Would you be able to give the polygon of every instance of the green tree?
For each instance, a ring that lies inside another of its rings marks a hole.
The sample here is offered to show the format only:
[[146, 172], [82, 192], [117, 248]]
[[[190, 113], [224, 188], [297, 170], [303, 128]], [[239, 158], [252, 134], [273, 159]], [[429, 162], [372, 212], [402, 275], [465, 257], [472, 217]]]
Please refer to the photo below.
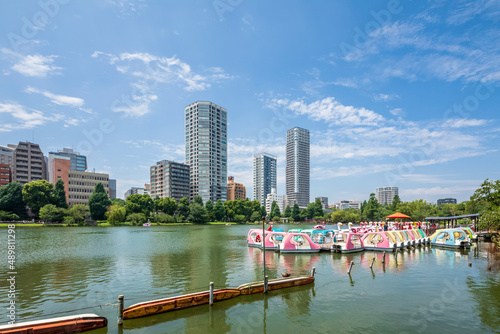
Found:
[[291, 216], [294, 221], [299, 221], [300, 219], [300, 211], [299, 207], [297, 203], [295, 203], [292, 210], [292, 214]]
[[154, 203], [149, 194], [133, 194], [128, 196], [126, 202], [125, 206], [127, 214], [138, 213], [143, 213], [147, 217], [149, 217], [151, 212], [154, 210]]
[[117, 205], [121, 207], [124, 207], [126, 203], [126, 201], [120, 198], [112, 198], [114, 199], [110, 199], [111, 205]]
[[46, 204], [46, 205], [39, 209], [39, 217], [46, 222], [59, 222], [63, 220], [64, 212], [52, 204]]
[[364, 217], [368, 220], [373, 221], [379, 220], [377, 215], [380, 204], [379, 203], [375, 196], [375, 193], [371, 193], [368, 201], [364, 209], [363, 213]]
[[23, 188], [19, 182], [12, 182], [0, 188], [0, 211], [3, 211], [12, 213], [19, 217], [26, 217], [26, 206], [23, 200], [23, 196], [22, 192]]
[[396, 194], [393, 199], [391, 206], [391, 212], [392, 210], [394, 214], [398, 209], [398, 205], [402, 202], [401, 201], [400, 197]]
[[251, 216], [250, 221], [253, 222], [257, 222], [261, 220], [261, 216], [260, 211], [254, 211]]
[[20, 219], [19, 216], [13, 213], [4, 211], [0, 211], [0, 221], [9, 221], [18, 220]]
[[146, 215], [142, 213], [133, 213], [127, 216], [127, 221], [132, 223], [132, 225], [141, 225], [145, 223], [146, 223], [147, 219]]
[[323, 206], [319, 198], [317, 198], [314, 203], [314, 217], [320, 217], [324, 215], [323, 208]]
[[309, 203], [306, 210], [306, 216], [309, 220], [310, 219], [314, 218], [315, 214], [315, 207], [314, 203]]
[[126, 217], [126, 208], [118, 205], [111, 205], [105, 215], [108, 222], [112, 225], [116, 225], [116, 224], [124, 221]]
[[203, 200], [201, 196], [197, 195], [193, 197], [193, 202], [198, 204], [203, 207], [204, 206], [203, 204]]
[[175, 212], [178, 208], [178, 205], [176, 200], [168, 197], [164, 197], [166, 198], [161, 199], [160, 211], [169, 215], [171, 215], [173, 216]]
[[68, 209], [68, 215], [72, 217], [74, 221], [74, 223], [81, 225], [85, 222], [85, 218], [90, 216], [90, 212], [89, 207], [88, 205], [81, 204], [77, 204], [72, 206]]
[[180, 199], [178, 207], [178, 210], [181, 215], [185, 217], [188, 217], [189, 213], [189, 200], [185, 197], [184, 197]]
[[245, 215], [237, 214], [235, 215], [234, 216], [234, 222], [240, 223], [245, 221], [246, 219]]
[[158, 223], [173, 223], [175, 222], [175, 218], [171, 215], [164, 213], [160, 213], [155, 217], [155, 221]]
[[108, 195], [105, 191], [103, 184], [100, 182], [95, 186], [94, 190], [89, 199], [89, 208], [92, 219], [97, 220], [103, 220], [107, 211], [107, 207], [111, 205], [110, 199], [109, 201]]
[[213, 221], [216, 219], [215, 216], [214, 210], [214, 206], [211, 200], [208, 200], [205, 205], [205, 208], [207, 212], [208, 218], [209, 221]]
[[483, 229], [490, 228], [494, 228], [498, 229], [500, 226], [500, 180], [492, 181], [486, 179], [470, 198], [472, 204], [483, 209], [481, 212], [481, 216], [479, 222], [479, 228]]
[[57, 206], [56, 207], [68, 209], [68, 205], [66, 199], [66, 193], [64, 187], [64, 183], [60, 178], [56, 183], [53, 194], [53, 204]]
[[287, 205], [287, 207], [285, 209], [284, 213], [284, 217], [289, 218], [292, 216], [292, 210], [290, 206], [291, 205]]
[[216, 203], [213, 209], [214, 214], [217, 221], [223, 221], [226, 216], [226, 211], [224, 206], [221, 200], [219, 198]]
[[53, 197], [53, 193], [54, 189], [53, 184], [45, 180], [39, 180], [37, 181], [33, 181], [24, 185], [22, 192], [23, 196], [23, 200], [28, 206], [36, 217], [38, 217], [40, 209], [44, 206], [52, 203]]
[[273, 201], [271, 207], [270, 214], [269, 212], [269, 217], [270, 219], [274, 219], [274, 217], [281, 217], [281, 215], [279, 207], [276, 202], [277, 201]]
[[206, 209], [198, 202], [200, 201], [194, 201], [189, 205], [189, 209], [190, 215], [189, 213], [188, 219], [189, 221], [195, 224], [205, 224], [208, 220], [208, 216], [206, 212]]

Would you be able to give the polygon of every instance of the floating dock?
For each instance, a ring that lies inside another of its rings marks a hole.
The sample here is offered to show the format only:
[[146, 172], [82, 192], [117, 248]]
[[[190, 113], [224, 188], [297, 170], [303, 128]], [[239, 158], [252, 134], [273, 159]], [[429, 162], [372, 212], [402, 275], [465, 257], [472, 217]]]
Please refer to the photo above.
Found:
[[[265, 288], [265, 283], [263, 281], [244, 284], [235, 289], [222, 289], [214, 290], [211, 297], [210, 291], [206, 291], [162, 299], [139, 303], [123, 309], [123, 320], [133, 319], [162, 313], [201, 305], [209, 304], [211, 301], [216, 302], [237, 297], [241, 295], [246, 295], [258, 293], [263, 293]], [[267, 285], [269, 290], [274, 290], [314, 283], [314, 276], [304, 276], [303, 277], [276, 279], [268, 280]]]

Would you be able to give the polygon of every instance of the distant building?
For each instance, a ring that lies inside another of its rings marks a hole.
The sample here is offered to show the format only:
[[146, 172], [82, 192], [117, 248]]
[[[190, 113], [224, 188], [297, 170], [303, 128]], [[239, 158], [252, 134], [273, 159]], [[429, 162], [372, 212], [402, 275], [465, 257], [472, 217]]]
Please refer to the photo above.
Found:
[[204, 203], [210, 200], [215, 203], [219, 198], [223, 201], [227, 201], [227, 110], [224, 108], [211, 102], [203, 101], [197, 101], [185, 107], [185, 161], [186, 165], [190, 166], [190, 197], [191, 201], [197, 195], [201, 196]]
[[178, 201], [183, 197], [190, 198], [190, 167], [186, 164], [165, 160], [157, 161], [156, 165], [150, 166], [150, 185], [146, 185], [150, 187], [150, 194], [152, 198], [157, 198], [155, 197], [163, 198], [167, 197], [172, 198]]
[[77, 204], [81, 204], [88, 205], [88, 201], [95, 188], [95, 187], [100, 181], [103, 185], [105, 190], [109, 197], [110, 193], [109, 188], [109, 175], [102, 173], [96, 173], [84, 171], [68, 170], [68, 191], [67, 193], [69, 198], [68, 203], [71, 206]]
[[135, 194], [143, 195], [144, 194], [148, 194], [148, 193], [145, 188], [137, 187], [132, 187], [126, 191], [124, 195], [124, 199], [126, 200], [128, 196]]
[[69, 204], [69, 173], [71, 169], [71, 161], [70, 157], [66, 156], [54, 156], [53, 153], [49, 153], [49, 160], [48, 167], [49, 181], [55, 185], [58, 180], [62, 180], [64, 184], [64, 187], [66, 195], [66, 200]]
[[235, 183], [234, 181], [234, 177], [229, 175], [228, 179], [227, 192], [228, 196], [227, 200], [234, 200], [238, 199], [245, 200], [246, 198], [246, 189], [242, 183]]
[[310, 135], [309, 130], [297, 127], [287, 130], [286, 139], [286, 193], [289, 204], [292, 206], [296, 203], [301, 208], [306, 208], [309, 203], [310, 195]]
[[59, 150], [56, 152], [49, 152], [49, 162], [50, 160], [50, 156], [61, 157], [59, 156], [71, 158], [70, 159], [70, 166], [71, 170], [86, 171], [87, 169], [87, 161], [86, 156], [82, 155], [78, 152], [73, 151], [73, 149], [67, 148], [63, 148], [63, 150]]
[[278, 195], [275, 188], [272, 188], [271, 193], [267, 194], [266, 203], [265, 202], [266, 210], [267, 214], [269, 214], [271, 210], [273, 201], [275, 201], [280, 209], [280, 213], [283, 214], [285, 209], [286, 209], [287, 203], [287, 196], [285, 195]]
[[437, 204], [438, 206], [442, 204], [457, 204], [457, 199], [453, 198], [446, 198], [444, 199], [439, 199], [437, 200]]
[[338, 209], [342, 210], [349, 209], [361, 209], [362, 202], [360, 201], [350, 200], [348, 201], [341, 201], [338, 205]]
[[398, 195], [398, 187], [379, 187], [381, 188], [376, 188], [376, 197], [378, 202], [383, 205], [387, 204], [388, 205], [392, 205], [393, 200], [394, 196]]
[[11, 168], [9, 164], [0, 164], [0, 187], [4, 186], [12, 182], [12, 173]]
[[275, 156], [265, 153], [254, 154], [253, 161], [253, 199], [259, 201], [263, 207], [266, 203], [267, 195], [271, 193], [271, 189], [277, 188], [277, 160]]
[[116, 185], [116, 179], [109, 179], [110, 197], [111, 199], [115, 199], [116, 197], [117, 190]]
[[47, 180], [46, 163], [45, 158], [38, 144], [27, 142], [19, 142], [19, 145], [9, 145], [10, 148], [14, 148], [13, 167], [13, 181], [19, 182], [23, 185], [32, 181], [43, 180]]
[[1, 146], [0, 144], [0, 164], [5, 164], [9, 166], [12, 173], [13, 167], [14, 155], [15, 147], [16, 146], [12, 147]]
[[324, 209], [327, 209], [328, 207], [328, 197], [316, 197], [315, 200], [316, 202], [316, 199], [319, 199]]

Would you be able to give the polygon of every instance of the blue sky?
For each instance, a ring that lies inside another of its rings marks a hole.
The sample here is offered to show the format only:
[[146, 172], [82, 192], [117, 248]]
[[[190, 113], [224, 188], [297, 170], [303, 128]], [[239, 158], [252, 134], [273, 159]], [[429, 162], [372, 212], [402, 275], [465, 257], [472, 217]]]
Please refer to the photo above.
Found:
[[434, 202], [437, 198], [453, 197], [466, 201], [485, 178], [500, 179], [498, 144], [500, 132], [498, 109], [500, 98], [500, 0], [413, 1], [405, 0], [372, 1], [350, 0], [287, 1], [211, 0], [188, 1], [116, 0], [0, 1], [0, 146], [28, 139], [40, 144], [44, 154], [67, 146], [87, 155], [89, 167], [117, 179], [119, 198], [130, 186], [142, 186], [149, 181], [149, 167], [162, 159], [184, 162], [184, 106], [198, 100], [209, 100], [228, 109], [228, 174], [246, 186], [248, 195], [252, 196], [252, 155], [264, 151], [278, 156], [278, 193], [285, 193], [285, 135], [287, 129], [298, 126], [311, 130], [311, 197], [328, 196], [330, 203], [351, 199], [364, 201], [378, 186], [398, 186], [402, 200], [423, 199]]

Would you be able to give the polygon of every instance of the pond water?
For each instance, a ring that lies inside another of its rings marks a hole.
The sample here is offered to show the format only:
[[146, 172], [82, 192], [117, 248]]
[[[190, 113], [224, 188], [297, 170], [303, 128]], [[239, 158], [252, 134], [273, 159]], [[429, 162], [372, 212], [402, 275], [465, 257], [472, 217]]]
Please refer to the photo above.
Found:
[[[116, 302], [118, 295], [124, 294], [126, 307], [139, 302], [205, 290], [213, 280], [216, 287], [236, 287], [240, 284], [262, 280], [262, 250], [247, 247], [246, 235], [251, 226], [184, 226], [156, 227], [16, 228], [16, 303], [18, 322], [36, 317], [43, 318], [55, 313], [91, 307], [91, 308], [53, 316], [87, 313], [95, 313], [108, 318], [108, 328], [88, 333], [283, 333], [290, 332], [345, 333], [500, 333], [500, 271], [492, 243], [482, 242], [465, 251], [445, 250], [427, 247], [399, 253], [396, 261], [393, 254], [388, 254], [386, 264], [381, 264], [382, 253], [366, 252], [349, 255], [327, 253], [286, 255], [266, 251], [267, 275], [277, 279], [286, 269], [294, 276], [309, 274], [312, 267], [316, 267], [315, 284], [270, 292], [266, 295], [257, 294], [197, 307], [134, 320], [126, 320], [122, 329], [116, 326], [117, 309]], [[1, 324], [7, 323], [7, 227], [0, 230], [1, 283], [0, 288]], [[355, 263], [350, 276], [346, 274], [351, 260]], [[376, 260], [372, 270], [369, 265], [374, 256]]]

